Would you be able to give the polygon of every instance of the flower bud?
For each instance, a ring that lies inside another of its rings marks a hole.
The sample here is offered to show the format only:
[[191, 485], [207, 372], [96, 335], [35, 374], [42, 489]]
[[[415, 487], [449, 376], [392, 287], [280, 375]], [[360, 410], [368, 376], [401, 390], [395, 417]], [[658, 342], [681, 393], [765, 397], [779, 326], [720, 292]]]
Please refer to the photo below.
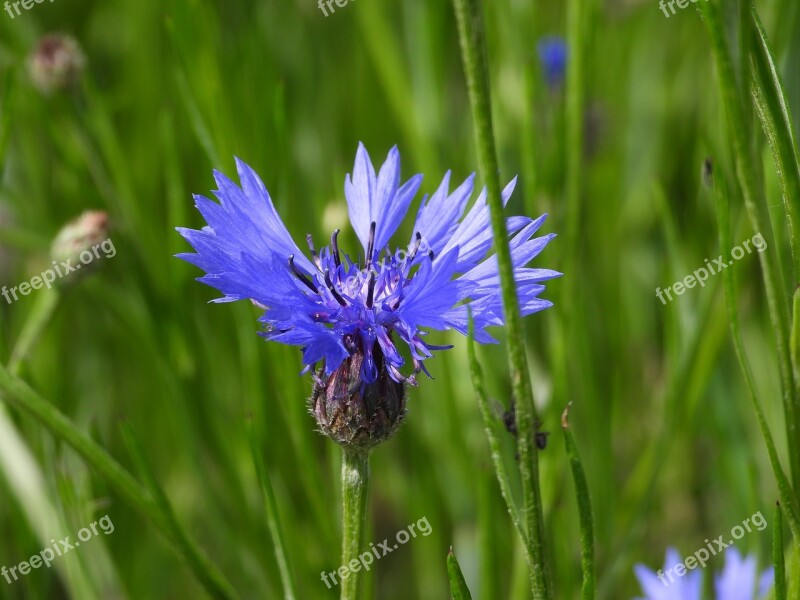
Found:
[[87, 211], [80, 216], [63, 227], [54, 240], [51, 247], [51, 258], [54, 262], [62, 265], [66, 268], [74, 267], [74, 270], [81, 269], [81, 274], [87, 274], [95, 269], [100, 262], [99, 258], [105, 254], [106, 257], [112, 256], [109, 251], [114, 249], [108, 237], [108, 216], [106, 212], [100, 211]]
[[341, 445], [364, 449], [370, 448], [389, 438], [397, 429], [405, 416], [406, 408], [404, 384], [394, 381], [386, 370], [382, 353], [376, 344], [373, 357], [379, 374], [373, 383], [367, 384], [361, 379], [361, 370], [365, 355], [361, 349], [355, 350], [327, 379], [315, 384], [309, 407], [323, 433]]
[[28, 70], [33, 83], [40, 91], [46, 94], [65, 89], [73, 85], [78, 81], [86, 62], [85, 55], [76, 41], [71, 37], [59, 34], [54, 34], [43, 37], [28, 60]]

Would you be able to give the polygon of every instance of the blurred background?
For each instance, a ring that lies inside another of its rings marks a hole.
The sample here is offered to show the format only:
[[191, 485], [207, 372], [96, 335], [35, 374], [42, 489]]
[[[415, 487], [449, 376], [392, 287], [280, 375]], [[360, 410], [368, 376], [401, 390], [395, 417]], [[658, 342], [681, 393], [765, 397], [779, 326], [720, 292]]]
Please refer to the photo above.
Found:
[[[212, 168], [235, 177], [234, 155], [259, 171], [292, 235], [324, 239], [341, 226], [343, 248], [355, 248], [342, 186], [361, 140], [378, 163], [395, 143], [403, 156], [403, 179], [423, 172], [422, 192], [432, 194], [448, 168], [459, 183], [478, 166], [451, 2], [354, 0], [327, 16], [312, 2], [54, 0], [0, 19], [0, 285], [15, 286], [50, 266], [49, 245], [63, 225], [88, 209], [108, 211], [116, 253], [98, 272], [66, 288], [44, 332], [19, 368], [22, 377], [129, 470], [138, 472], [120, 426], [130, 426], [183, 526], [244, 598], [280, 598], [280, 581], [248, 439], [248, 421], [255, 427], [272, 482], [299, 598], [336, 598], [319, 577], [339, 567], [339, 448], [318, 434], [306, 406], [311, 377], [301, 375], [300, 352], [257, 337], [259, 311], [247, 303], [209, 305], [218, 292], [193, 281], [201, 272], [172, 256], [190, 249], [174, 228], [203, 226], [190, 195], [213, 190]], [[581, 583], [576, 504], [559, 424], [567, 402], [586, 470], [595, 514], [599, 598], [631, 598], [640, 592], [632, 570], [635, 562], [659, 569], [668, 545], [688, 555], [758, 511], [771, 516], [776, 488], [730, 340], [720, 276], [664, 305], [654, 294], [720, 255], [712, 197], [702, 183], [702, 161], [713, 156], [716, 176], [733, 182], [707, 35], [693, 5], [667, 18], [654, 0], [595, 0], [587, 6], [584, 139], [579, 181], [567, 178], [564, 77], [545, 78], [536, 48], [542, 36], [564, 36], [566, 16], [563, 4], [510, 0], [485, 4], [501, 179], [521, 178], [509, 206], [511, 214], [551, 214], [542, 231], [560, 233], [534, 263], [566, 272], [544, 294], [555, 306], [526, 320], [526, 340], [543, 430], [553, 432], [541, 458], [549, 559], [558, 598], [575, 598]], [[377, 543], [425, 517], [433, 530], [377, 561], [366, 581], [378, 599], [447, 598], [446, 553], [453, 546], [475, 598], [529, 598], [525, 561], [497, 486], [461, 336], [442, 334], [431, 341], [456, 345], [427, 363], [434, 377], [409, 391], [409, 418], [396, 436], [373, 453], [368, 540]], [[5, 445], [0, 485], [0, 565], [13, 566], [107, 513], [115, 531], [92, 542], [0, 589], [1, 598], [188, 598], [206, 594], [161, 535], [126, 504], [82, 459], [28, 416], [9, 408], [10, 421], [34, 461]], [[735, 263], [743, 333], [767, 415], [783, 459], [785, 445], [777, 363], [756, 253]], [[70, 34], [84, 51], [85, 69], [71, 88], [44, 93], [32, 84], [27, 61], [42, 35]], [[756, 3], [780, 62], [794, 115], [800, 113], [800, 16], [793, 0]], [[9, 303], [0, 299], [0, 359], [5, 363], [46, 289]], [[503, 344], [479, 349], [499, 418], [512, 395]], [[769, 151], [761, 141], [765, 183], [781, 255], [788, 256], [785, 219]], [[580, 224], [571, 241], [565, 234], [565, 199], [570, 183], [578, 188]], [[770, 529], [746, 535], [736, 546], [768, 563]], [[731, 197], [734, 244], [753, 236], [740, 197]], [[515, 455], [509, 434], [504, 455], [511, 466]]]

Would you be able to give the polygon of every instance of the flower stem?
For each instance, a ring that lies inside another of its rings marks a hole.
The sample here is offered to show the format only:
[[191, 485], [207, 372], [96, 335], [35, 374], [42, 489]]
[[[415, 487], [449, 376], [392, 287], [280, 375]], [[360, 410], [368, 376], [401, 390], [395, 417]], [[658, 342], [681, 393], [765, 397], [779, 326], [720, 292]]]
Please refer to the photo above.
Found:
[[[346, 566], [353, 560], [357, 560], [362, 546], [365, 527], [367, 498], [369, 483], [369, 450], [358, 450], [344, 447], [343, 451], [342, 466], [342, 502], [343, 510], [342, 565]], [[349, 575], [341, 580], [341, 600], [354, 600], [358, 599], [359, 572], [351, 569]]]
[[537, 419], [522, 333], [522, 326], [502, 203], [497, 158], [492, 126], [490, 89], [482, 8], [479, 0], [453, 0], [458, 26], [460, 43], [475, 130], [478, 159], [482, 176], [485, 180], [501, 286], [504, 312], [506, 320], [510, 370], [516, 404], [517, 443], [524, 505], [523, 514], [530, 554], [533, 558], [533, 566], [530, 573], [533, 595], [536, 600], [550, 598], [544, 554], [544, 532], [541, 495], [539, 486], [538, 455], [533, 438]]

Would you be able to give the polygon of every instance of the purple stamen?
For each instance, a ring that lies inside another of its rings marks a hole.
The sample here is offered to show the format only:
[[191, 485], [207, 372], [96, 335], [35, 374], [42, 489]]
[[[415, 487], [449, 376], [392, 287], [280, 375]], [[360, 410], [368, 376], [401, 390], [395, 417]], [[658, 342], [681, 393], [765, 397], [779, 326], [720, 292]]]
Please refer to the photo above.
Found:
[[374, 290], [376, 281], [376, 277], [374, 272], [372, 272], [370, 278], [368, 286], [368, 291], [366, 303], [366, 308], [372, 308], [373, 306], [374, 294]]
[[338, 240], [338, 236], [341, 230], [337, 229], [333, 233], [331, 239], [331, 248], [334, 262], [337, 268], [341, 265], [341, 260], [339, 255]]
[[376, 222], [372, 220], [370, 227], [370, 231], [368, 243], [367, 253], [365, 259], [367, 269], [372, 263], [372, 258], [374, 247], [374, 243], [376, 227]]
[[341, 306], [347, 306], [347, 303], [337, 291], [334, 286], [331, 279], [329, 271], [326, 271], [324, 278], [325, 282], [329, 290], [334, 297]]
[[297, 278], [302, 282], [311, 290], [316, 293], [319, 292], [318, 288], [314, 285], [312, 281], [307, 278], [294, 264], [294, 255], [290, 255], [288, 260], [290, 269]]
[[315, 249], [312, 238], [312, 234], [308, 233], [306, 239], [312, 258], [313, 262], [317, 268], [321, 270], [321, 265], [319, 257]]

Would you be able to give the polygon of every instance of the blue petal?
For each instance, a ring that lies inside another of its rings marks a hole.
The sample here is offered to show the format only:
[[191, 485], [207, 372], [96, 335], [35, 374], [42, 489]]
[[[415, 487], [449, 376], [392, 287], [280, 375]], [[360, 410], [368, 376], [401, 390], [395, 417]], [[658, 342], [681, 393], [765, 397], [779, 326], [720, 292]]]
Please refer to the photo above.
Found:
[[401, 223], [413, 198], [418, 190], [422, 179], [419, 175], [413, 177], [400, 187], [400, 155], [396, 146], [391, 149], [377, 177], [368, 154], [363, 144], [359, 142], [352, 178], [348, 175], [345, 181], [345, 192], [351, 224], [365, 251], [368, 247], [371, 223], [376, 222], [374, 249], [382, 249], [386, 245]]
[[753, 600], [756, 586], [757, 573], [755, 556], [749, 556], [743, 559], [741, 555], [736, 548], [730, 548], [725, 551], [725, 566], [722, 572], [715, 579], [715, 589], [718, 600]]
[[[458, 221], [462, 216], [473, 190], [475, 174], [470, 175], [453, 193], [449, 194], [450, 171], [448, 171], [437, 190], [428, 201], [423, 203], [420, 207], [413, 230], [415, 236], [417, 232], [421, 233], [425, 251], [431, 250], [438, 256], [446, 244], [452, 237], [458, 227]], [[413, 238], [411, 244], [415, 244]]]
[[449, 328], [446, 316], [448, 312], [463, 296], [463, 287], [453, 279], [458, 257], [459, 249], [455, 248], [435, 261], [425, 260], [411, 282], [407, 287], [396, 313], [405, 323], [413, 327], [427, 327], [440, 330]]

